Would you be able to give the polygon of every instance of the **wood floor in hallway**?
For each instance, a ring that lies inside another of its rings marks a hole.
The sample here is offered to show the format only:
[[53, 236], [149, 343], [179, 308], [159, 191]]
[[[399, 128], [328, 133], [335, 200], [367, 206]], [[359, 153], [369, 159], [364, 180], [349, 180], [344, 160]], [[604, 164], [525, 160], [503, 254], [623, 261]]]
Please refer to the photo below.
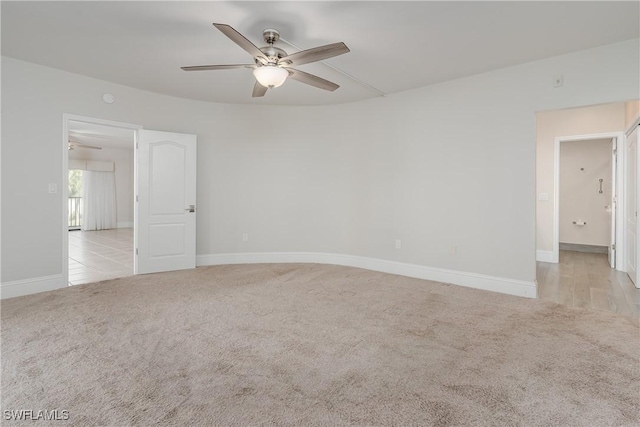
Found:
[[636, 288], [625, 272], [620, 272], [610, 268], [606, 254], [589, 253], [561, 250], [559, 264], [537, 262], [538, 297], [542, 299], [570, 306], [609, 311], [640, 318], [640, 289]]

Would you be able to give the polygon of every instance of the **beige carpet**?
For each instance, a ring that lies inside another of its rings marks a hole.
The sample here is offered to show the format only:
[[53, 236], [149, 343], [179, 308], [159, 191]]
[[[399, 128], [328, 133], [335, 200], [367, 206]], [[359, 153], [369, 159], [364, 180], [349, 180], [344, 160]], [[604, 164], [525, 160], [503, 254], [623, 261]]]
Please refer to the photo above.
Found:
[[[278, 424], [283, 425], [596, 426], [640, 426], [640, 338], [637, 320], [608, 313], [570, 308], [549, 303], [345, 267], [304, 264], [224, 266], [114, 280], [2, 301], [2, 425], [166, 425], [177, 426]], [[4, 410], [69, 410], [69, 421], [12, 423], [4, 420]]]

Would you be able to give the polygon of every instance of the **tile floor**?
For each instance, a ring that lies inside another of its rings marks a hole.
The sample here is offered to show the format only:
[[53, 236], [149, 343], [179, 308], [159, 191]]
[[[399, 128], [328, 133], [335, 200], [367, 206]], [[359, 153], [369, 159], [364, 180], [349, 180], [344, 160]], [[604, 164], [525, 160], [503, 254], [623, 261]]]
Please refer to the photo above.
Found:
[[93, 231], [69, 231], [69, 285], [75, 285], [133, 275], [133, 228], [120, 228], [116, 229]]
[[626, 273], [617, 271], [610, 268], [606, 254], [589, 253], [561, 250], [559, 264], [538, 262], [537, 267], [538, 292], [539, 298], [570, 306], [610, 311], [640, 318], [640, 289], [636, 288]]

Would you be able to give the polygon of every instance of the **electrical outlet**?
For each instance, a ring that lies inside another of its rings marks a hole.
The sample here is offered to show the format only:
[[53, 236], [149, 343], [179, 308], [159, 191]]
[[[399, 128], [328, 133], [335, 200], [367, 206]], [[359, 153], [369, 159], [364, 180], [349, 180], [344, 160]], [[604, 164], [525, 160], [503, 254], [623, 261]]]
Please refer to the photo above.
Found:
[[395, 248], [397, 249], [401, 249], [401, 240], [397, 239], [396, 241], [395, 239]]
[[247, 233], [243, 233], [245, 234], [242, 234], [242, 240], [243, 242], [247, 242], [249, 239], [249, 238]]
[[449, 253], [452, 255], [456, 255], [457, 251], [457, 246], [455, 245], [451, 245], [449, 249]]
[[48, 186], [48, 193], [51, 194], [56, 194], [57, 192], [57, 184], [55, 183], [49, 183]]

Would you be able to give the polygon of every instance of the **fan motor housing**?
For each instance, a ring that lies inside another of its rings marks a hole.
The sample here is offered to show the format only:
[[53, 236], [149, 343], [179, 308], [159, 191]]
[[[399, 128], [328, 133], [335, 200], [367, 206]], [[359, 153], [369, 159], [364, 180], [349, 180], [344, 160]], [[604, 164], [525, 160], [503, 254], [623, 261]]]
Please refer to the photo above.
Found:
[[279, 48], [272, 45], [267, 45], [269, 46], [261, 47], [260, 49], [265, 55], [267, 58], [276, 60], [287, 56], [287, 54], [285, 50]]

